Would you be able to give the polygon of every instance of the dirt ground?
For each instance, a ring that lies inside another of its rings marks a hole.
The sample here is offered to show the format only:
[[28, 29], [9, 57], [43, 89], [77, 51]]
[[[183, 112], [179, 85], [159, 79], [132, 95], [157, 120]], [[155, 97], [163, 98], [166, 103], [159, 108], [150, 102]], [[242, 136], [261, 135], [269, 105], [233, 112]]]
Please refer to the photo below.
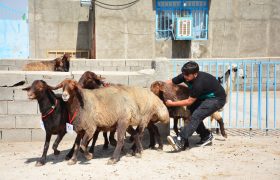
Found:
[[[102, 150], [102, 139], [100, 138], [96, 147], [94, 159], [87, 161], [81, 154], [78, 158], [78, 164], [70, 166], [64, 161], [64, 157], [72, 145], [72, 141], [63, 141], [58, 148], [62, 151], [59, 156], [53, 156], [53, 151], [49, 148], [46, 165], [41, 167], [35, 167], [36, 160], [40, 157], [43, 147], [43, 142], [22, 142], [14, 143], [6, 142], [0, 143], [0, 179], [50, 179], [143, 179], [234, 179], [280, 179], [280, 136], [262, 136], [258, 135], [253, 137], [245, 136], [231, 136], [225, 140], [219, 136], [215, 136], [216, 138], [212, 146], [198, 147], [194, 145], [199, 139], [194, 136], [190, 141], [192, 148], [183, 152], [174, 153], [169, 145], [164, 145], [164, 150], [160, 152], [155, 150], [145, 149], [141, 158], [132, 157], [128, 155], [123, 155], [118, 163], [114, 165], [108, 165], [106, 164], [114, 149], [112, 146], [106, 151]], [[130, 144], [126, 142], [126, 149], [129, 150]], [[144, 141], [144, 147], [149, 144]]]

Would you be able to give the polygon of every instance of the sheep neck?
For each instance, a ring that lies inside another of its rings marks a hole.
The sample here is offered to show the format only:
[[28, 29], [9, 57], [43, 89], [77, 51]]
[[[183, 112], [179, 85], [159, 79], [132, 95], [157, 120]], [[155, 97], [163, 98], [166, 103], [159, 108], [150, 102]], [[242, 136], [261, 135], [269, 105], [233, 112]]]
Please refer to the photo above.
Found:
[[46, 92], [46, 94], [37, 99], [39, 106], [39, 107], [41, 114], [44, 114], [48, 112], [52, 107], [53, 106], [55, 105], [55, 97], [51, 97], [53, 96], [48, 92]]
[[[75, 97], [69, 99], [67, 104], [67, 108], [69, 113], [70, 120], [74, 115], [74, 114], [78, 112], [81, 107], [81, 104], [77, 96], [73, 96]], [[74, 120], [75, 122], [76, 117]]]

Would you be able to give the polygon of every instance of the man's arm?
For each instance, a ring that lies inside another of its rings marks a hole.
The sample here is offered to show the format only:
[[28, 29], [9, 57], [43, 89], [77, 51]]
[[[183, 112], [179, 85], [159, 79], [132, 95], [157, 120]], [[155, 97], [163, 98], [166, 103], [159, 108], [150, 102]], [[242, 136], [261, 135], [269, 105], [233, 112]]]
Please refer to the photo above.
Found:
[[172, 80], [171, 79], [166, 81], [164, 82], [168, 84], [173, 84]]
[[170, 107], [177, 106], [189, 106], [195, 102], [196, 100], [196, 98], [190, 97], [189, 98], [184, 100], [178, 101], [174, 101], [168, 100], [166, 101], [166, 105]]

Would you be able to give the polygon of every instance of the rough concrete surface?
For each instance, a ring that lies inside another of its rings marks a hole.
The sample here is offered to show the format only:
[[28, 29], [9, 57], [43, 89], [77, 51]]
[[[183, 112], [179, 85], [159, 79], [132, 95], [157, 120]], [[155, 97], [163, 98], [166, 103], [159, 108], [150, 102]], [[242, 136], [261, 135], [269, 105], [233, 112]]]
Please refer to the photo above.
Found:
[[[226, 141], [217, 135], [215, 140], [212, 146], [200, 147], [194, 147], [194, 143], [199, 140], [196, 136], [190, 140], [192, 148], [182, 152], [174, 153], [170, 145], [165, 145], [163, 151], [159, 152], [160, 151], [145, 149], [141, 158], [132, 157], [128, 155], [123, 155], [118, 163], [114, 165], [108, 165], [106, 164], [114, 149], [111, 145], [108, 150], [102, 150], [103, 138], [99, 138], [93, 160], [88, 161], [80, 154], [76, 165], [70, 166], [64, 161], [64, 157], [72, 145], [72, 141], [63, 141], [59, 147], [62, 153], [58, 156], [53, 156], [53, 151], [49, 149], [46, 165], [41, 167], [35, 167], [36, 160], [40, 157], [43, 147], [43, 142], [36, 142], [0, 143], [0, 175], [1, 179], [272, 179], [280, 179], [280, 149], [279, 151], [280, 140], [279, 136], [256, 136], [252, 137], [246, 136], [230, 136]], [[126, 151], [132, 145], [126, 142]], [[147, 147], [147, 142], [145, 142], [143, 147]]]

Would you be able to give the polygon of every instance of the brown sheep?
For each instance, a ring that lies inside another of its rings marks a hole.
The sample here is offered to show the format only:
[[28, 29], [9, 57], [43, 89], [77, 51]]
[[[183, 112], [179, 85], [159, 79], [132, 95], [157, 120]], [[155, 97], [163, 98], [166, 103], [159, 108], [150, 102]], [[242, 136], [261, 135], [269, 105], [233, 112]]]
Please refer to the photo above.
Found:
[[64, 54], [62, 58], [60, 58], [60, 57], [50, 61], [46, 61], [32, 62], [27, 64], [23, 67], [23, 71], [55, 71], [68, 72], [70, 67], [70, 57], [72, 57], [68, 54]]
[[[187, 99], [189, 96], [189, 88], [183, 85], [168, 84], [162, 81], [156, 81], [152, 83], [150, 88], [152, 92], [158, 96], [165, 103], [168, 99], [173, 101]], [[185, 121], [190, 119], [189, 118], [190, 114], [189, 110], [184, 108], [185, 107], [168, 107], [170, 117], [174, 118], [174, 128], [173, 128], [177, 136], [178, 136], [178, 126], [177, 128], [178, 119], [183, 118]], [[219, 113], [220, 112], [216, 112], [211, 115], [211, 120], [215, 119], [218, 123], [219, 124], [222, 136], [226, 138], [228, 136], [225, 132], [223, 120]]]
[[124, 144], [124, 138], [126, 130], [130, 126], [139, 126], [139, 132], [135, 138], [136, 145], [142, 150], [141, 140], [143, 135], [144, 129], [150, 123], [154, 123], [158, 122], [167, 123], [169, 122], [169, 115], [166, 107], [161, 100], [150, 91], [146, 89], [138, 87], [118, 86], [111, 86], [106, 88], [91, 90], [82, 89], [76, 81], [67, 79], [52, 89], [56, 89], [63, 88], [62, 99], [67, 102], [67, 105], [71, 118], [72, 116], [74, 129], [78, 133], [75, 142], [74, 154], [67, 164], [75, 164], [77, 161], [77, 154], [79, 150], [81, 138], [82, 138], [81, 147], [84, 152], [84, 156], [88, 159], [91, 159], [93, 155], [87, 151], [87, 144], [90, 138], [92, 138], [98, 126], [102, 130], [107, 131], [113, 128], [116, 128], [118, 135], [117, 145], [112, 157], [108, 162], [108, 164], [116, 163], [119, 159], [121, 150]]
[[[102, 77], [97, 75], [93, 72], [89, 71], [86, 71], [81, 77], [78, 82], [80, 86], [84, 89], [97, 89], [106, 86], [105, 82], [102, 80], [106, 79]], [[110, 143], [112, 146], [116, 146], [116, 141], [114, 138], [115, 130], [112, 130], [109, 137]], [[107, 132], [103, 132], [103, 136], [105, 141], [103, 147], [103, 149], [108, 149], [108, 145], [109, 143], [107, 135]], [[95, 141], [96, 143], [95, 139], [97, 139], [99, 132], [100, 131], [96, 131], [96, 133], [95, 133], [91, 148], [90, 148], [89, 152], [93, 153], [94, 149]]]

